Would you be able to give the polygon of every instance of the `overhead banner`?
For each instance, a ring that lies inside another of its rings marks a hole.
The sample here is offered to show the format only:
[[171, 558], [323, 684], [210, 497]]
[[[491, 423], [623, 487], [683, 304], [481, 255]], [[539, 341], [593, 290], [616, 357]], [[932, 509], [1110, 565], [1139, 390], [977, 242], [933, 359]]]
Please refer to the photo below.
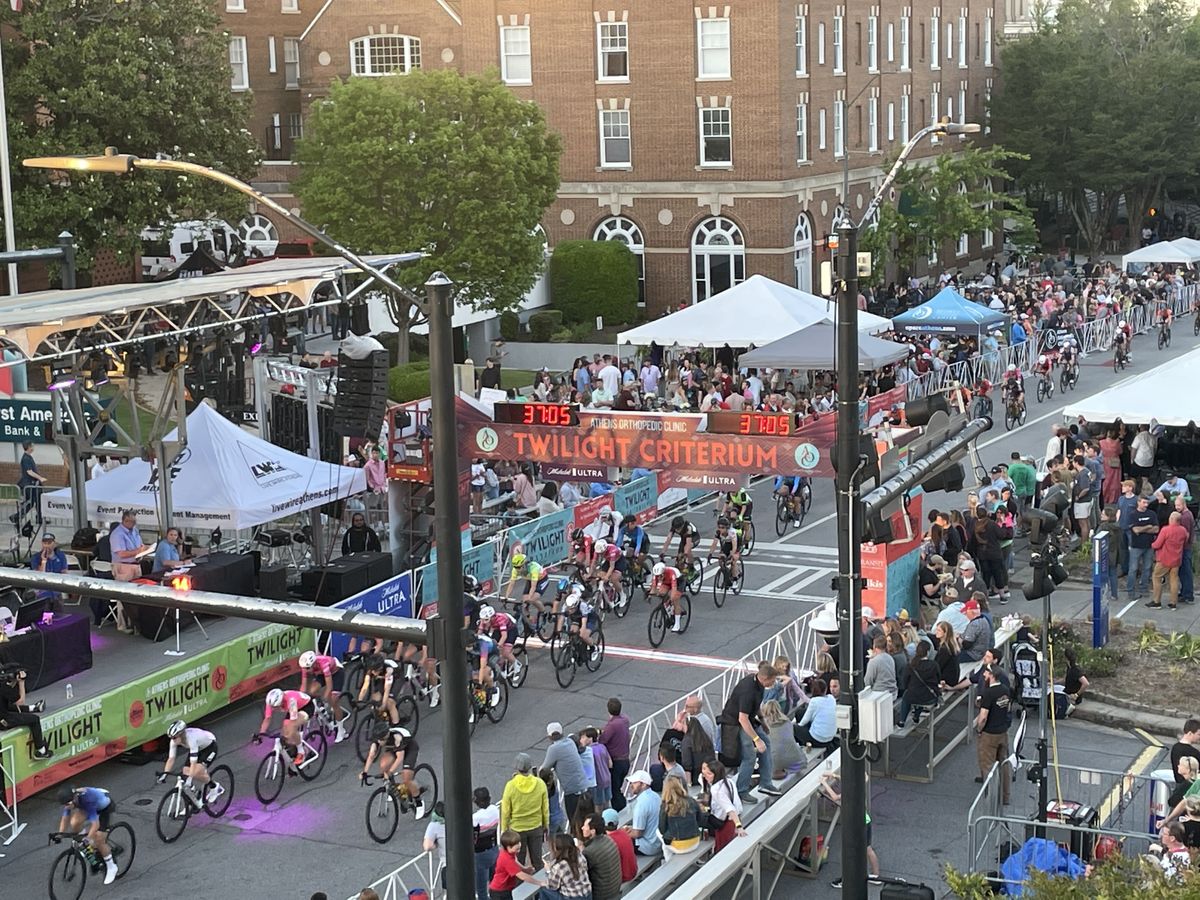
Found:
[[749, 486], [751, 474], [742, 475], [719, 473], [708, 473], [684, 471], [670, 471], [660, 474], [660, 482], [666, 486], [700, 491], [705, 493], [715, 491], [728, 492]]
[[[334, 605], [336, 608], [350, 611], [371, 613], [402, 618], [412, 618], [414, 611], [413, 596], [411, 588], [411, 574], [407, 571], [394, 576]], [[338, 632], [331, 634], [329, 654], [340, 659], [347, 650], [350, 635]]]

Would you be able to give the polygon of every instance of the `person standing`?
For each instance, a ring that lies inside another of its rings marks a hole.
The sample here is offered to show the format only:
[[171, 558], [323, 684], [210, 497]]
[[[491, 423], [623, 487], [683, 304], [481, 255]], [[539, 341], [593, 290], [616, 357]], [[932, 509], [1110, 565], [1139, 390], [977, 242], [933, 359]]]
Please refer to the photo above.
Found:
[[32, 509], [36, 515], [36, 520], [39, 525], [43, 522], [40, 507], [40, 498], [42, 487], [47, 479], [38, 471], [36, 461], [32, 453], [33, 446], [32, 442], [23, 442], [22, 446], [23, 452], [20, 462], [20, 474], [17, 486], [20, 490], [22, 499], [18, 512], [8, 517], [14, 525], [19, 525], [22, 518]]
[[490, 792], [487, 787], [479, 787], [473, 791], [473, 801], [476, 808], [472, 817], [474, 849], [476, 900], [489, 900], [488, 886], [494, 872], [499, 851], [500, 812], [498, 807], [491, 802]]
[[619, 813], [626, 805], [626, 800], [622, 792], [625, 779], [628, 774], [630, 765], [630, 721], [622, 712], [622, 701], [614, 697], [607, 701], [608, 720], [598, 736], [598, 743], [606, 748], [612, 761], [610, 782], [612, 798], [612, 808]]
[[1123, 565], [1127, 565], [1127, 550], [1123, 531], [1117, 524], [1118, 509], [1113, 505], [1105, 505], [1102, 510], [1100, 523], [1096, 534], [1107, 534], [1108, 552], [1108, 571], [1100, 573], [1107, 581], [1111, 599], [1115, 601], [1118, 597], [1119, 576]]
[[1170, 765], [1177, 784], [1185, 783], [1185, 779], [1179, 772], [1179, 761], [1184, 757], [1193, 757], [1200, 765], [1200, 719], [1190, 718], [1184, 722], [1180, 738], [1170, 749]]
[[1133, 438], [1130, 449], [1131, 461], [1131, 474], [1137, 482], [1136, 490], [1140, 492], [1142, 478], [1148, 478], [1152, 475], [1157, 448], [1157, 440], [1150, 430], [1148, 424], [1139, 426], [1138, 432]]
[[1181, 524], [1187, 535], [1187, 540], [1182, 553], [1179, 575], [1180, 583], [1179, 602], [1194, 603], [1192, 556], [1192, 549], [1194, 540], [1195, 524], [1195, 518], [1188, 508], [1185, 497], [1177, 494], [1174, 499], [1174, 508], [1181, 518]]
[[[1136, 502], [1136, 507], [1129, 519], [1127, 527], [1130, 534], [1130, 552], [1126, 588], [1132, 600], [1136, 600], [1148, 590], [1151, 570], [1154, 556], [1153, 543], [1159, 528], [1157, 515], [1149, 509], [1149, 497], [1139, 496]], [[1138, 578], [1139, 565], [1142, 575]]]
[[366, 524], [364, 514], [355, 512], [351, 517], [351, 526], [344, 532], [342, 544], [342, 555], [364, 552], [381, 552], [381, 546], [379, 538], [376, 532]]
[[[777, 672], [769, 662], [759, 662], [757, 672], [743, 677], [732, 690], [718, 719], [721, 736], [722, 754], [731, 764], [738, 763], [737, 787], [740, 798], [745, 803], [758, 803], [757, 799], [750, 792], [756, 758], [760, 765], [760, 792], [775, 793], [772, 778], [772, 764], [767, 732], [760, 719], [760, 712], [764, 691], [775, 683]], [[738, 753], [737, 758], [733, 756], [735, 746]]]
[[515, 774], [504, 787], [500, 807], [500, 832], [512, 831], [518, 836], [521, 862], [528, 861], [534, 870], [541, 869], [544, 837], [550, 826], [549, 799], [545, 781], [532, 774], [532, 760], [527, 753], [518, 753], [515, 760]]
[[1123, 446], [1117, 435], [1116, 428], [1110, 428], [1106, 433], [1106, 437], [1100, 441], [1099, 448], [1103, 463], [1103, 474], [1102, 495], [1104, 504], [1115, 504], [1122, 491], [1121, 482], [1122, 478], [1121, 457]]
[[976, 779], [976, 783], [982, 783], [995, 763], [1000, 763], [1001, 803], [1008, 806], [1010, 800], [1010, 776], [1007, 761], [1009, 754], [1008, 731], [1011, 724], [1010, 691], [1002, 682], [994, 666], [986, 665], [982, 675], [984, 686], [979, 698], [980, 711], [975, 719], [975, 727], [978, 734], [977, 743], [977, 752], [980, 775]]
[[562, 733], [563, 726], [558, 722], [550, 722], [545, 729], [550, 742], [540, 772], [553, 771], [562, 789], [562, 799], [567, 822], [573, 821], [577, 805], [581, 796], [589, 791], [578, 747], [571, 737]]
[[1011, 453], [1011, 461], [1008, 466], [1008, 476], [1012, 483], [1014, 495], [1017, 499], [1019, 510], [1022, 511], [1032, 504], [1037, 484], [1037, 473], [1033, 466], [1023, 460], [1018, 450]]
[[1145, 605], [1150, 608], [1162, 608], [1161, 596], [1164, 579], [1169, 582], [1169, 595], [1168, 608], [1173, 610], [1177, 608], [1179, 589], [1179, 571], [1182, 561], [1185, 546], [1189, 537], [1181, 524], [1181, 515], [1177, 512], [1172, 512], [1169, 517], [1168, 524], [1159, 531], [1152, 545], [1155, 555], [1155, 561], [1153, 573], [1152, 600]]

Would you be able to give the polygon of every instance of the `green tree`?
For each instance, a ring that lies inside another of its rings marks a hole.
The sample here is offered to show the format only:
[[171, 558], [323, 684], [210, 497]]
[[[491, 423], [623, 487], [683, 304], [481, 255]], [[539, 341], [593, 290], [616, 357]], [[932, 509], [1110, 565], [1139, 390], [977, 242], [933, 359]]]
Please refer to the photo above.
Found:
[[940, 153], [928, 166], [910, 165], [902, 170], [896, 181], [900, 202], [881, 206], [877, 225], [863, 231], [860, 237], [861, 248], [872, 252], [877, 277], [882, 275], [884, 261], [893, 255], [902, 275], [915, 271], [918, 261], [941, 254], [964, 234], [977, 235], [988, 229], [1002, 236], [1006, 222], [1016, 230], [1018, 243], [1034, 243], [1033, 219], [1023, 200], [1002, 191], [1009, 178], [1006, 165], [1020, 156], [1000, 147], [981, 149], [969, 147], [955, 153]]
[[244, 198], [205, 180], [142, 174], [135, 177], [37, 171], [20, 167], [19, 160], [32, 156], [99, 153], [107, 145], [141, 156], [167, 155], [216, 167], [242, 179], [252, 178], [259, 164], [258, 145], [246, 128], [250, 97], [231, 93], [227, 38], [211, 0], [128, 0], [124, 2], [82, 3], [75, 0], [43, 0], [27, 3], [19, 16], [2, 3], [3, 49], [14, 187], [14, 223], [20, 246], [49, 246], [65, 228], [75, 236], [83, 269], [96, 248], [107, 247], [126, 253], [136, 250], [141, 228], [160, 222], [213, 215], [237, 221], [246, 209]]
[[1003, 47], [1001, 58], [1004, 76], [991, 108], [992, 124], [1006, 145], [1028, 157], [1013, 168], [1023, 186], [1060, 200], [1090, 252], [1098, 256], [1123, 198], [1129, 215], [1128, 244], [1135, 247], [1145, 209], [1161, 202], [1164, 186], [1195, 187], [1200, 143], [1200, 24], [1175, 0], [1064, 0], [1053, 22], [1045, 22], [1036, 33]]
[[550, 264], [550, 287], [552, 304], [563, 313], [564, 321], [569, 325], [594, 322], [597, 316], [603, 317], [606, 323], [622, 323], [630, 321], [635, 314], [638, 295], [638, 279], [636, 259], [626, 245], [618, 241], [599, 241], [577, 240], [560, 242], [555, 248]]
[[[378, 78], [356, 78], [332, 84], [328, 99], [314, 105], [296, 155], [302, 171], [295, 190], [307, 217], [359, 252], [425, 251], [426, 258], [395, 273], [398, 281], [423, 296], [422, 285], [433, 271], [442, 270], [456, 283], [456, 301], [494, 310], [512, 309], [534, 284], [544, 264], [544, 237], [536, 226], [556, 195], [561, 144], [536, 104], [519, 99], [492, 74], [464, 76], [452, 70], [420, 71]], [[408, 328], [418, 321], [409, 302], [394, 304], [403, 360]]]

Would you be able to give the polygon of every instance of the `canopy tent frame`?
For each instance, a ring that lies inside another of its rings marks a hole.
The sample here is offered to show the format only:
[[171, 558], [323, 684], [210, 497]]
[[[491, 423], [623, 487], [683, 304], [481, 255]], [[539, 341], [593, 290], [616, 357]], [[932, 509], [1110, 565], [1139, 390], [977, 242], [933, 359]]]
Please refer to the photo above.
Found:
[[1071, 403], [1063, 409], [1063, 417], [1083, 417], [1086, 422], [1110, 423], [1119, 418], [1127, 424], [1137, 425], [1148, 424], [1153, 420], [1166, 427], [1183, 427], [1200, 418], [1200, 414], [1190, 413], [1187, 404], [1180, 402], [1180, 387], [1200, 382], [1200, 349], [1195, 349], [1184, 355], [1147, 371], [1136, 374], [1111, 387]]
[[[755, 368], [831, 369], [835, 363], [835, 326], [828, 322], [819, 322], [740, 355], [739, 365]], [[859, 369], [877, 369], [905, 359], [910, 347], [860, 332], [858, 339], [860, 359], [872, 364]], [[817, 356], [823, 350], [828, 354]]]

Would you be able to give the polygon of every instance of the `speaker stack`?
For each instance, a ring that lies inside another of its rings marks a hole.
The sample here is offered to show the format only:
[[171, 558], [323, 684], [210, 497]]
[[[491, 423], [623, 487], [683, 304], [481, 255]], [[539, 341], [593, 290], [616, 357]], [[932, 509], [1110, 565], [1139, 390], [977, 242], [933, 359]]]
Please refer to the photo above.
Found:
[[388, 388], [388, 354], [385, 350], [372, 352], [365, 359], [353, 359], [344, 354], [340, 354], [337, 375], [337, 392], [334, 404], [332, 427], [337, 434], [348, 437], [366, 437], [377, 438], [381, 431], [387, 404]]

